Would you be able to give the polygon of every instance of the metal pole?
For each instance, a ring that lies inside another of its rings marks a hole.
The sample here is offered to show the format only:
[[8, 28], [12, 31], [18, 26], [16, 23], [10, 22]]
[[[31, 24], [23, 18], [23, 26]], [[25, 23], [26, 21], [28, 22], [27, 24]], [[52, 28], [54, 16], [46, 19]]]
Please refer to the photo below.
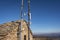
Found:
[[30, 40], [30, 30], [29, 32], [30, 28], [29, 30], [30, 24], [30, 0], [28, 0], [28, 40]]
[[21, 21], [23, 18], [23, 8], [24, 0], [22, 0], [21, 11]]
[[24, 5], [23, 1], [25, 0], [22, 0], [21, 9], [20, 18], [21, 16], [21, 22], [20, 20], [18, 31], [19, 29], [19, 39], [17, 40], [22, 40], [22, 25], [23, 13], [23, 3]]

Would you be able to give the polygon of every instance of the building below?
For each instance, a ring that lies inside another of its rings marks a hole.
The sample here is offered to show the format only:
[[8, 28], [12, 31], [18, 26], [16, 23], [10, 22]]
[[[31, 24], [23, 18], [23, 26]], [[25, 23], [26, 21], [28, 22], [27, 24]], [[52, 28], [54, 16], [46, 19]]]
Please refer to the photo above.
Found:
[[[32, 31], [31, 30], [28, 26], [28, 23], [24, 20], [16, 20], [18, 21], [14, 21], [6, 23], [0, 25], [0, 40], [20, 40], [20, 36], [19, 32], [21, 32], [21, 36], [22, 40], [28, 40], [28, 30], [29, 28], [30, 40], [60, 40], [60, 37], [49, 37], [45, 36], [33, 35]], [[18, 30], [20, 25], [20, 23], [22, 23], [22, 27], [21, 31]]]
[[[26, 21], [24, 20], [17, 20], [19, 21], [14, 21], [2, 24], [1, 26], [0, 24], [0, 40], [20, 40], [19, 29], [18, 31], [20, 24], [21, 21], [22, 23], [22, 31], [20, 31], [22, 36], [22, 38], [21, 36], [22, 40], [28, 40], [28, 25]], [[34, 40], [33, 39], [32, 33], [29, 27], [30, 40]]]

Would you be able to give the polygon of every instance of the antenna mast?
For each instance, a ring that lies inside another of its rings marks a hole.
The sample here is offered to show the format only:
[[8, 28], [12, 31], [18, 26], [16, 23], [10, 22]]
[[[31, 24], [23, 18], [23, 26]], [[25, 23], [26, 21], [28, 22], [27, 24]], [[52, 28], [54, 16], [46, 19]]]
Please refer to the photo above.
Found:
[[23, 10], [24, 0], [22, 0], [21, 9], [21, 19], [23, 19]]
[[28, 0], [28, 40], [30, 40], [30, 30], [29, 32], [30, 24], [30, 17], [31, 19], [30, 15], [31, 17], [30, 10], [30, 0]]
[[21, 22], [19, 24], [19, 29], [18, 27], [19, 33], [19, 39], [17, 40], [22, 40], [22, 26], [23, 14], [23, 10], [24, 0], [22, 0], [21, 9], [21, 13], [20, 14], [21, 18]]

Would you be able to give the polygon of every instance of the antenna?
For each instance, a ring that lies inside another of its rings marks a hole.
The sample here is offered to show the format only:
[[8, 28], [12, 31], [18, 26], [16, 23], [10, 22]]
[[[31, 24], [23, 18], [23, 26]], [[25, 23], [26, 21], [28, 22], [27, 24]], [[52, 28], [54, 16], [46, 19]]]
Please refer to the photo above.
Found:
[[21, 14], [20, 12], [21, 20], [19, 23], [19, 28], [18, 26], [19, 33], [19, 37], [18, 35], [19, 39], [17, 40], [22, 40], [22, 25], [23, 13], [23, 8], [24, 0], [22, 0], [21, 9]]
[[23, 19], [23, 10], [24, 0], [22, 0], [21, 9], [21, 19]]
[[[18, 27], [19, 33], [19, 40], [22, 40], [22, 25], [23, 13], [24, 1], [25, 0], [22, 0], [21, 9], [21, 13], [20, 14], [21, 18], [21, 22], [19, 24], [19, 29]], [[30, 10], [30, 0], [26, 0], [28, 1], [28, 40], [30, 40], [30, 28], [29, 30], [30, 24], [31, 15]]]
[[22, 0], [21, 11], [21, 21], [20, 32], [20, 40], [22, 40], [22, 24], [23, 14], [23, 10], [24, 0]]
[[29, 32], [30, 24], [30, 17], [31, 19], [30, 15], [31, 17], [30, 8], [30, 0], [28, 0], [28, 40], [30, 40], [30, 30]]

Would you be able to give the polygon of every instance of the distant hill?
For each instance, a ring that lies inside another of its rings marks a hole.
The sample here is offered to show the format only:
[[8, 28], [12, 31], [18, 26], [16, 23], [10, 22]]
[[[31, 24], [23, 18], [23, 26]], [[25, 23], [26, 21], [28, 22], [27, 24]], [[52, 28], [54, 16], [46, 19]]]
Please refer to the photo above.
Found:
[[47, 33], [45, 34], [33, 34], [34, 38], [35, 36], [38, 37], [60, 37], [60, 33]]

